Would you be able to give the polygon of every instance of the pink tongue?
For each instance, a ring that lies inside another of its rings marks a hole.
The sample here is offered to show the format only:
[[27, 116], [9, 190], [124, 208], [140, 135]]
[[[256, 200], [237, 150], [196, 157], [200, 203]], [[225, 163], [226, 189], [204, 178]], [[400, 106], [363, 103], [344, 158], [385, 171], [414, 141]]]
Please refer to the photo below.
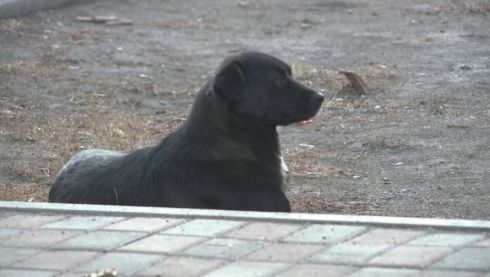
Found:
[[311, 120], [304, 120], [306, 121], [302, 121], [295, 123], [300, 126], [312, 124], [313, 121]]

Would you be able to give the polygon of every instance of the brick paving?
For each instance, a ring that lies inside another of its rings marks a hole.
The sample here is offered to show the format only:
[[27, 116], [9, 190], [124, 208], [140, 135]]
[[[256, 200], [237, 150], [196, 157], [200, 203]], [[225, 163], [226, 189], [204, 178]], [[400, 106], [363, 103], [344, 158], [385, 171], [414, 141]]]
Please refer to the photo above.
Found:
[[248, 213], [240, 219], [240, 213], [223, 212], [222, 216], [207, 217], [205, 211], [189, 210], [181, 214], [164, 213], [159, 215], [155, 210], [136, 208], [123, 208], [124, 212], [113, 211], [104, 215], [104, 206], [97, 212], [71, 210], [66, 208], [49, 212], [21, 209], [3, 209], [0, 202], [0, 277], [37, 276], [49, 276], [72, 277], [103, 270], [117, 269], [117, 276], [139, 276], [143, 277], [170, 276], [205, 276], [209, 277], [230, 276], [277, 276], [281, 277], [300, 276], [368, 276], [490, 277], [490, 226], [488, 222], [463, 222], [470, 227], [460, 228], [460, 223], [453, 221], [439, 221], [433, 226], [404, 223], [400, 225], [383, 226], [376, 223], [377, 218], [359, 217], [350, 222], [338, 222], [326, 216], [324, 221], [303, 219], [305, 215], [297, 215], [298, 221], [281, 218], [282, 214]]

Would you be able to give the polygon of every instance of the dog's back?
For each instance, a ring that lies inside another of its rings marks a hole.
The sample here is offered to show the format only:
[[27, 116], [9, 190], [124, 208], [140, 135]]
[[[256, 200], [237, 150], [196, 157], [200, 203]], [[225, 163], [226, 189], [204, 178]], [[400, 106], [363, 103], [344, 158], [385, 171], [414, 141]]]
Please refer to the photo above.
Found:
[[[75, 155], [62, 169], [51, 189], [49, 195], [49, 202], [81, 203], [92, 204], [122, 204], [123, 199], [119, 200], [118, 190], [120, 190], [125, 186], [120, 184], [124, 175], [124, 171], [119, 167], [122, 165], [130, 165], [136, 172], [143, 172], [139, 169], [135, 168], [138, 164], [133, 161], [128, 164], [130, 154], [98, 149], [92, 149], [83, 151]], [[127, 193], [121, 193], [122, 197]], [[139, 152], [145, 149], [143, 147]]]

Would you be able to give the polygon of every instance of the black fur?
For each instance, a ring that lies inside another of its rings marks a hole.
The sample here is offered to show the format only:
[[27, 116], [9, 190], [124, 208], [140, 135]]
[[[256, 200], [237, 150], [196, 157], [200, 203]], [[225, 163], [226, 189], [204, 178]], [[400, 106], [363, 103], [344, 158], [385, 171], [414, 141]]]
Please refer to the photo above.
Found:
[[323, 95], [299, 83], [292, 78], [290, 67], [282, 61], [266, 54], [255, 52], [245, 52], [225, 59], [218, 70], [216, 76], [207, 82], [197, 95], [189, 116], [177, 130], [162, 140], [158, 145], [141, 148], [129, 153], [121, 153], [104, 150], [88, 150], [78, 153], [64, 166], [50, 191], [49, 202], [198, 208], [290, 212], [290, 204], [281, 188], [284, 182], [281, 172], [281, 162], [278, 136], [276, 125], [286, 125], [311, 118], [317, 113], [323, 101]]

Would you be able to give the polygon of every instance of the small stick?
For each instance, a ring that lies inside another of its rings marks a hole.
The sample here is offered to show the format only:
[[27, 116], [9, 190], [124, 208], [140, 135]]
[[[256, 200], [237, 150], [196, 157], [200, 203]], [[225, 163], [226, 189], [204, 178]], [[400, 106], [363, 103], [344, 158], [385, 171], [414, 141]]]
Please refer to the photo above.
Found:
[[340, 87], [336, 92], [331, 94], [329, 98], [328, 98], [326, 102], [330, 102], [338, 93], [339, 92], [342, 90], [342, 86], [340, 86]]
[[92, 23], [110, 25], [132, 25], [133, 21], [126, 19], [116, 17], [112, 16], [90, 16], [88, 17], [76, 17], [77, 20], [80, 21]]
[[111, 21], [118, 20], [118, 18], [113, 16], [90, 16], [88, 17], [76, 17], [77, 20], [86, 22], [97, 23], [104, 23], [108, 21]]
[[118, 196], [117, 192], [115, 187], [113, 187], [114, 193], [115, 191], [116, 201], [116, 205], [119, 205]]

